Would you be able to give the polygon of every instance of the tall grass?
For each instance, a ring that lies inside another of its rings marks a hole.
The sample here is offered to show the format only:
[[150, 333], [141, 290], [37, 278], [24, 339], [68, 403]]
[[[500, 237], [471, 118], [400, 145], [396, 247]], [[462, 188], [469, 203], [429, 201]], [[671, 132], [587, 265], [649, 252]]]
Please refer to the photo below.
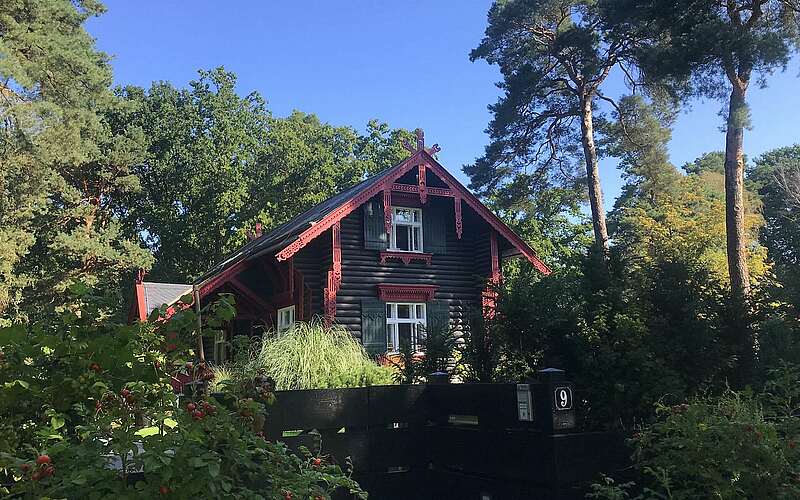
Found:
[[265, 335], [260, 347], [251, 360], [249, 370], [261, 372], [275, 380], [277, 390], [356, 387], [393, 384], [392, 370], [379, 366], [371, 359], [362, 346], [347, 330], [340, 326], [325, 327], [319, 320], [308, 323], [297, 322], [290, 330], [277, 334], [270, 332]]

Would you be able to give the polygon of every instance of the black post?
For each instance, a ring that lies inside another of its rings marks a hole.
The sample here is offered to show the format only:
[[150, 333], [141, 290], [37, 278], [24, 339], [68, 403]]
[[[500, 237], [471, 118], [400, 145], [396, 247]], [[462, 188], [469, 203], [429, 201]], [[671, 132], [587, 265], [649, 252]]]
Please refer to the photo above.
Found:
[[572, 382], [566, 380], [566, 375], [564, 370], [553, 368], [547, 368], [538, 371], [537, 381], [533, 384], [536, 413], [536, 418], [540, 424], [542, 431], [552, 434], [561, 433], [575, 428], [576, 424], [575, 405], [573, 399], [574, 390]]

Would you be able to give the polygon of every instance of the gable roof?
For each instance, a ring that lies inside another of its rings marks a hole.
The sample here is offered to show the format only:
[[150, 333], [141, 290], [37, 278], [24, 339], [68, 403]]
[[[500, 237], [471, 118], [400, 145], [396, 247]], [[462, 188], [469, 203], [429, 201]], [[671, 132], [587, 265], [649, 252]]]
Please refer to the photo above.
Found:
[[163, 305], [172, 306], [183, 296], [192, 293], [193, 289], [193, 285], [189, 284], [169, 283], [147, 282], [142, 280], [143, 272], [137, 278], [135, 288], [135, 296], [129, 311], [129, 321], [138, 320], [145, 321], [153, 311], [159, 308]]
[[142, 282], [144, 290], [145, 311], [148, 316], [154, 310], [158, 308], [162, 305], [171, 305], [183, 296], [192, 293], [192, 284], [186, 284], [167, 283], [147, 282]]
[[536, 255], [532, 248], [517, 235], [428, 153], [423, 149], [414, 153], [404, 161], [392, 167], [388, 168], [324, 201], [248, 243], [216, 265], [195, 281], [195, 285], [206, 288], [210, 285], [221, 281], [220, 275], [228, 275], [244, 263], [268, 253], [273, 253], [279, 261], [287, 259], [332, 226], [385, 188], [411, 169], [423, 163], [438, 176], [493, 228], [504, 237], [543, 274], [549, 274], [550, 270]]

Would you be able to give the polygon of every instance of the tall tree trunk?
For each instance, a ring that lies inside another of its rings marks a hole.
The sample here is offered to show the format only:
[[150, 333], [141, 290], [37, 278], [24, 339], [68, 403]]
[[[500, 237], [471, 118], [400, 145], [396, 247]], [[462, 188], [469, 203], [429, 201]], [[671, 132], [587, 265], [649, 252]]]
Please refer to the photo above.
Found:
[[597, 154], [593, 133], [592, 97], [584, 91], [581, 96], [581, 139], [585, 157], [589, 195], [593, 227], [596, 245], [604, 254], [608, 248], [608, 234], [606, 224], [606, 216], [604, 207], [602, 191], [600, 183]]
[[733, 301], [731, 315], [731, 339], [738, 361], [731, 380], [734, 387], [742, 387], [751, 382], [756, 362], [756, 341], [749, 320], [748, 298], [750, 293], [749, 278], [745, 245], [743, 180], [744, 176], [743, 145], [743, 134], [747, 119], [747, 107], [745, 99], [748, 81], [737, 78], [731, 80], [732, 85], [727, 122], [725, 162], [726, 228], [727, 257]]
[[727, 256], [731, 286], [733, 295], [737, 302], [744, 304], [750, 292], [748, 268], [746, 258], [745, 242], [743, 180], [744, 174], [743, 151], [743, 136], [747, 110], [745, 98], [747, 82], [732, 82], [733, 86], [730, 97], [727, 123], [725, 161], [726, 229], [727, 245]]

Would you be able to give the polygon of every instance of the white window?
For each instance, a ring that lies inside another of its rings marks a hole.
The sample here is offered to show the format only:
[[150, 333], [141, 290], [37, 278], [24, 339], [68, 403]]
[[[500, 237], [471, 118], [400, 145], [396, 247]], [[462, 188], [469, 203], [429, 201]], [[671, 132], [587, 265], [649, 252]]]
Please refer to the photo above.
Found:
[[424, 339], [426, 323], [426, 305], [423, 303], [386, 303], [387, 333], [387, 350], [391, 353], [397, 353], [400, 349], [400, 340], [404, 338], [411, 342], [412, 350], [418, 353], [421, 349], [421, 344]]
[[279, 333], [287, 330], [292, 327], [295, 322], [295, 306], [293, 305], [279, 309], [278, 308], [277, 314], [278, 318], [277, 323], [277, 330]]
[[227, 351], [226, 332], [221, 330], [216, 332], [214, 338], [214, 360], [215, 364], [220, 364], [224, 362], [227, 358]]
[[393, 207], [392, 214], [393, 214], [390, 249], [395, 251], [422, 252], [423, 248], [422, 210], [414, 208]]

